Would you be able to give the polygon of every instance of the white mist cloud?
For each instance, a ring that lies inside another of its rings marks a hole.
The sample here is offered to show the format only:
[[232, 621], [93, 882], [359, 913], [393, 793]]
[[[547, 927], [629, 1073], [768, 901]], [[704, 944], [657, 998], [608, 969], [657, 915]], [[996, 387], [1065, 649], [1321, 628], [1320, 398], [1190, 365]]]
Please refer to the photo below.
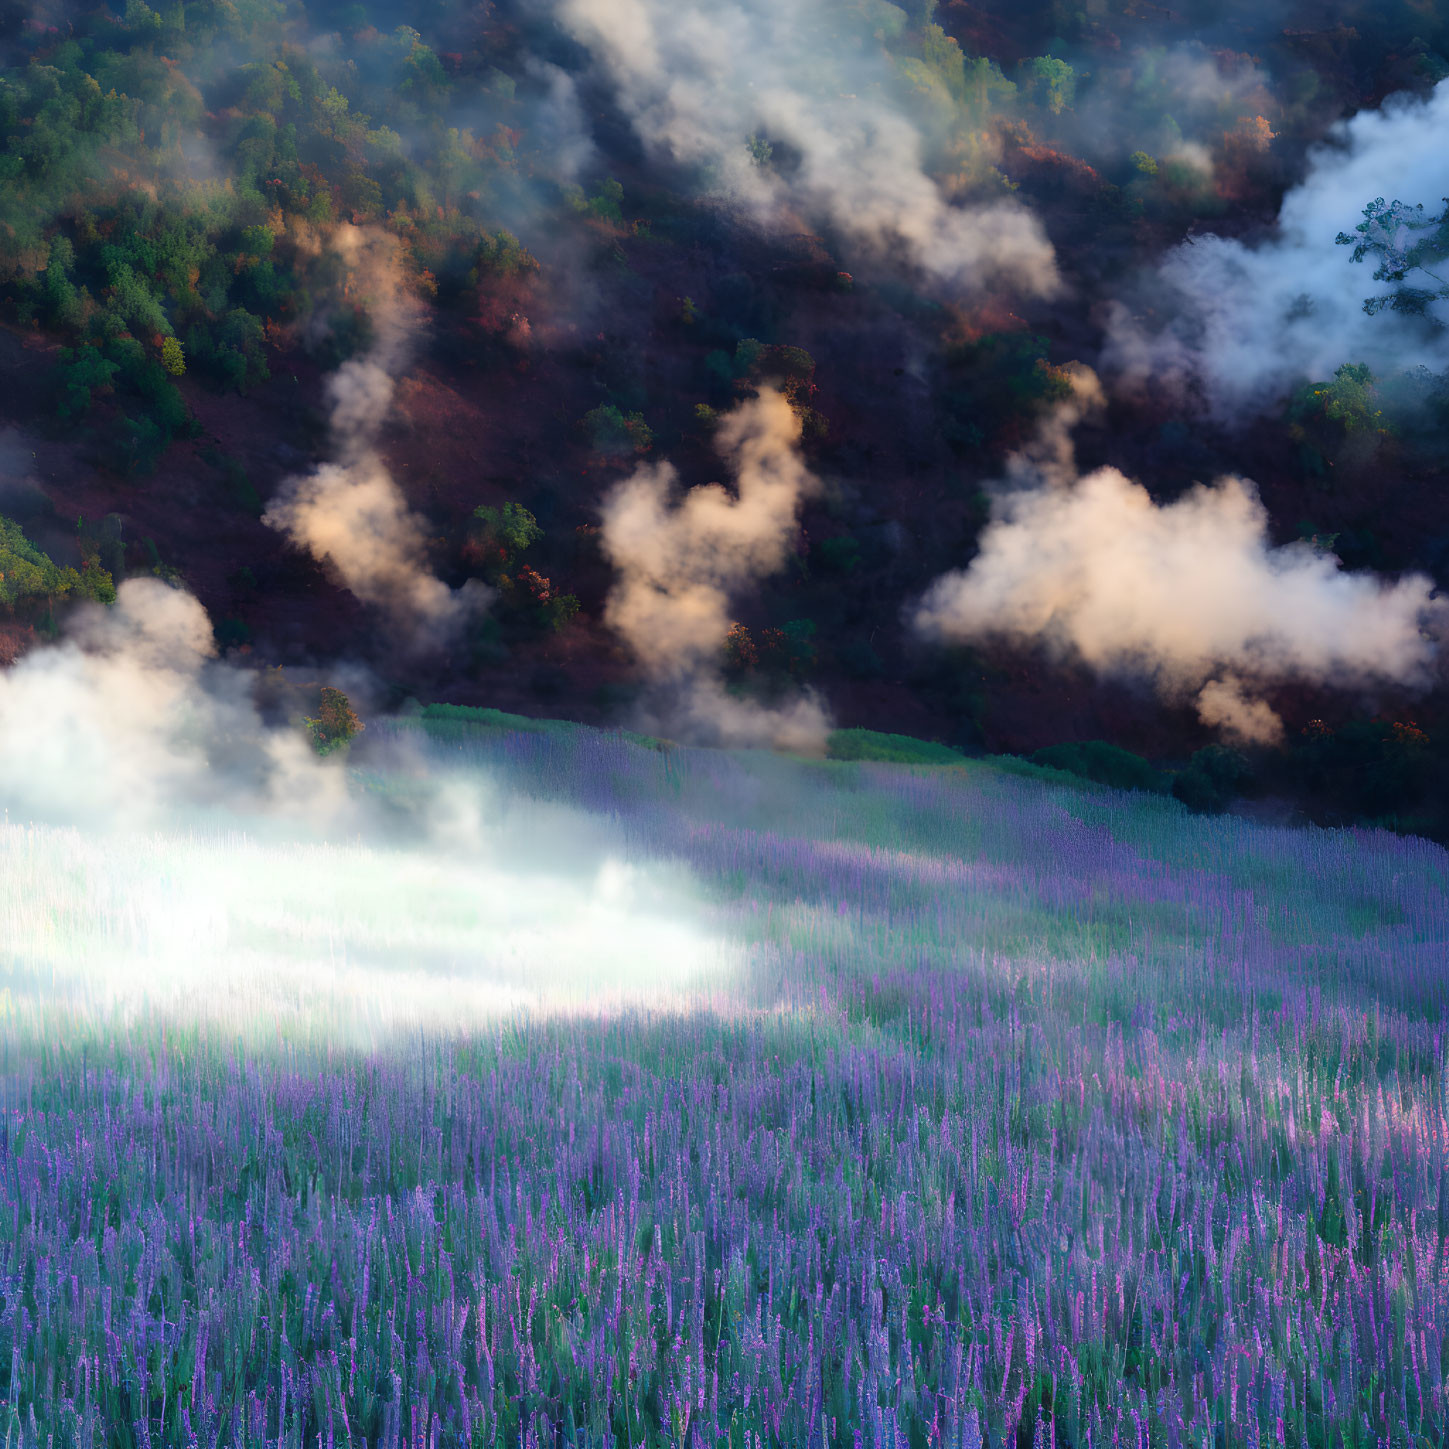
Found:
[[0, 951], [11, 1010], [37, 1026], [153, 1009], [270, 1038], [279, 1024], [346, 1040], [376, 1040], [403, 1028], [462, 1029], [517, 1010], [594, 1011], [641, 1004], [701, 1005], [728, 988], [743, 960], [684, 868], [653, 859], [608, 821], [522, 791], [403, 743], [369, 753], [369, 768], [389, 774], [387, 799], [352, 785], [342, 759], [318, 759], [297, 727], [267, 725], [252, 699], [256, 675], [217, 658], [209, 621], [198, 600], [155, 579], [124, 580], [113, 608], [79, 607], [62, 642], [33, 649], [0, 679]]
[[288, 818], [331, 818], [344, 804], [339, 772], [315, 758], [298, 731], [267, 729], [251, 698], [249, 676], [217, 662], [210, 622], [197, 599], [153, 579], [123, 581], [112, 609], [87, 604], [76, 611], [62, 643], [32, 650], [0, 675], [0, 794], [10, 818], [108, 825], [123, 820], [137, 825], [164, 818], [182, 806], [199, 811], [246, 809]]
[[[1014, 200], [964, 207], [952, 205], [924, 170], [928, 136], [889, 97], [891, 64], [866, 33], [855, 33], [836, 8], [814, 0], [557, 0], [561, 22], [589, 50], [613, 84], [618, 102], [650, 150], [698, 173], [705, 192], [774, 226], [798, 225], [798, 217], [833, 228], [864, 254], [900, 254], [945, 284], [978, 289], [1005, 286], [1049, 296], [1059, 285], [1054, 252], [1035, 217]], [[795, 153], [779, 168], [760, 166], [749, 148], [755, 136]]]
[[[1449, 80], [1425, 99], [1391, 96], [1379, 110], [1364, 111], [1336, 127], [1328, 142], [1312, 153], [1307, 176], [1284, 197], [1275, 235], [1257, 245], [1203, 235], [1169, 253], [1156, 278], [1162, 321], [1140, 318], [1118, 303], [1111, 318], [1102, 365], [1127, 389], [1162, 389], [1178, 394], [1201, 390], [1210, 408], [1221, 415], [1273, 406], [1300, 380], [1328, 378], [1343, 363], [1367, 362], [1376, 372], [1423, 366], [1439, 371], [1449, 366], [1449, 335], [1422, 321], [1391, 313], [1368, 316], [1362, 300], [1385, 289], [1373, 280], [1373, 261], [1353, 264], [1349, 247], [1335, 245], [1337, 233], [1355, 228], [1366, 205], [1378, 196], [1437, 208], [1449, 190]], [[1439, 306], [1439, 321], [1449, 322], [1449, 306]]]
[[414, 513], [374, 444], [393, 401], [396, 371], [403, 365], [410, 336], [417, 324], [417, 306], [407, 291], [398, 265], [395, 242], [384, 233], [343, 224], [331, 241], [349, 268], [348, 294], [365, 304], [374, 334], [367, 356], [344, 363], [326, 384], [335, 458], [307, 475], [286, 480], [262, 519], [320, 560], [330, 560], [348, 589], [363, 602], [385, 610], [410, 646], [423, 649], [444, 642], [469, 615], [485, 606], [492, 592], [476, 580], [453, 592], [426, 565], [424, 521]]
[[1267, 515], [1251, 482], [1233, 476], [1193, 488], [1172, 503], [1156, 504], [1143, 487], [1109, 466], [1077, 479], [1043, 478], [1033, 487], [998, 493], [975, 560], [935, 582], [915, 611], [914, 625], [925, 637], [962, 642], [998, 638], [1039, 641], [1100, 671], [1142, 671], [1170, 696], [1194, 695], [1203, 721], [1241, 738], [1270, 741], [1281, 728], [1266, 703], [1252, 697], [1250, 682], [1302, 680], [1339, 687], [1392, 682], [1410, 687], [1428, 685], [1436, 651], [1429, 632], [1445, 624], [1445, 610], [1425, 576], [1411, 575], [1394, 582], [1342, 570], [1337, 560], [1301, 542], [1275, 548], [1269, 541]]
[[693, 488], [678, 503], [671, 501], [679, 476], [669, 463], [645, 466], [613, 490], [603, 504], [602, 550], [620, 575], [606, 603], [605, 620], [627, 641], [651, 678], [675, 697], [668, 714], [692, 737], [733, 744], [772, 742], [792, 748], [822, 748], [827, 726], [822, 708], [812, 699], [798, 700], [778, 711], [728, 697], [718, 680], [719, 661], [731, 624], [730, 599], [741, 586], [782, 568], [796, 528], [799, 505], [819, 486], [799, 454], [800, 424], [782, 393], [766, 387], [720, 421], [716, 443], [736, 475], [735, 495], [717, 483]]
[[[747, 954], [711, 919], [695, 882], [681, 867], [630, 857], [623, 841], [611, 841], [590, 860], [542, 870], [519, 864], [507, 855], [517, 822], [501, 809], [478, 847], [467, 852], [420, 843], [405, 848], [372, 836], [341, 843], [287, 841], [199, 829], [99, 836], [73, 829], [0, 823], [0, 946], [12, 1015], [39, 1025], [55, 1010], [71, 1029], [83, 1013], [105, 1022], [141, 1009], [208, 1023], [267, 1042], [281, 1029], [371, 1045], [406, 1030], [465, 1031], [530, 1010], [550, 1014], [719, 1004], [741, 974]], [[566, 846], [583, 818], [560, 815], [552, 828]]]
[[541, 92], [531, 108], [528, 131], [538, 156], [546, 159], [550, 173], [561, 181], [574, 182], [594, 156], [595, 148], [586, 126], [574, 79], [558, 66], [530, 56], [524, 70]]
[[729, 694], [717, 673], [702, 673], [675, 684], [662, 686], [653, 702], [638, 711], [638, 726], [649, 733], [686, 739], [695, 744], [724, 749], [765, 747], [814, 756], [824, 754], [832, 722], [823, 702], [810, 690], [773, 704]]

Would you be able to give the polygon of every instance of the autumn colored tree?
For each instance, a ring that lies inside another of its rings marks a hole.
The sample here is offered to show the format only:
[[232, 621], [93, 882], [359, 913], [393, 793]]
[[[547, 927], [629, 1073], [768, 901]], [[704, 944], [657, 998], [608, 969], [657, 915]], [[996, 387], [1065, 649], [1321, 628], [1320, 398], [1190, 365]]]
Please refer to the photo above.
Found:
[[321, 690], [317, 716], [304, 718], [303, 723], [315, 752], [321, 756], [326, 756], [348, 745], [365, 727], [353, 709], [346, 694], [336, 687], [324, 686]]

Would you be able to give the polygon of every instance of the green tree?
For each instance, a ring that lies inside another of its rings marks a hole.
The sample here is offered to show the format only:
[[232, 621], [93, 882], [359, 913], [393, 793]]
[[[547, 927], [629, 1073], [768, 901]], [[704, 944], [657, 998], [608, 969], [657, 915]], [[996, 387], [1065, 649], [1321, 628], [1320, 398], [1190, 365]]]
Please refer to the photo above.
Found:
[[1054, 56], [1047, 55], [1027, 59], [1022, 64], [1022, 74], [1025, 87], [1036, 103], [1043, 106], [1053, 115], [1059, 115], [1074, 103], [1076, 77], [1072, 65]]
[[1186, 769], [1177, 774], [1172, 783], [1172, 794], [1190, 809], [1199, 813], [1221, 813], [1233, 799], [1251, 788], [1253, 781], [1253, 770], [1247, 758], [1238, 750], [1215, 743], [1193, 753]]
[[0, 515], [0, 604], [11, 609], [23, 603], [44, 600], [48, 602], [67, 597], [111, 603], [116, 599], [112, 575], [93, 560], [87, 559], [82, 569], [60, 566], [25, 537], [21, 525]]
[[57, 371], [61, 395], [56, 409], [63, 418], [83, 417], [90, 411], [95, 394], [110, 391], [120, 367], [104, 356], [99, 347], [89, 345], [73, 349], [62, 349]]
[[500, 230], [482, 238], [476, 245], [473, 284], [482, 276], [511, 277], [538, 270], [538, 262], [511, 232]]
[[922, 58], [940, 78], [954, 100], [960, 101], [965, 97], [966, 79], [966, 60], [959, 43], [945, 32], [940, 25], [932, 23], [925, 26], [922, 33]]
[[1362, 305], [1371, 315], [1385, 309], [1428, 316], [1431, 304], [1449, 299], [1449, 198], [1445, 198], [1445, 209], [1436, 214], [1426, 212], [1422, 204], [1411, 206], [1398, 200], [1388, 203], [1380, 196], [1363, 209], [1364, 220], [1355, 227], [1353, 233], [1339, 232], [1336, 244], [1354, 247], [1350, 260], [1359, 264], [1372, 255], [1378, 261], [1372, 279], [1393, 284], [1391, 291], [1367, 298]]
[[1344, 364], [1337, 369], [1331, 382], [1310, 383], [1296, 395], [1290, 411], [1296, 419], [1317, 416], [1338, 425], [1346, 435], [1381, 426], [1382, 410], [1376, 405], [1375, 378], [1366, 364]]
[[626, 414], [613, 404], [604, 404], [589, 410], [582, 421], [595, 449], [604, 454], [644, 453], [652, 446], [652, 432], [640, 412]]
[[543, 537], [543, 531], [530, 511], [518, 502], [508, 501], [497, 508], [485, 505], [476, 508], [472, 517], [471, 537], [478, 552], [496, 557], [501, 563], [522, 553]]

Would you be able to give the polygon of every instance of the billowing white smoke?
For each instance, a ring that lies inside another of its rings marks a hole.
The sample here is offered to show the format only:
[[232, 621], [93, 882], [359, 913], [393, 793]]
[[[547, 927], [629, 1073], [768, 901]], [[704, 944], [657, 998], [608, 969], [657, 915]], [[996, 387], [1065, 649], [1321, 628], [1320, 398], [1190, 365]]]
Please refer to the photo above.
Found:
[[30, 651], [0, 677], [0, 796], [11, 819], [140, 825], [171, 817], [176, 809], [228, 811], [242, 809], [288, 818], [331, 817], [343, 806], [339, 772], [317, 761], [298, 731], [266, 729], [251, 698], [249, 676], [216, 663], [211, 625], [199, 601], [152, 578], [123, 581], [111, 610], [88, 604], [76, 612], [64, 642]]
[[[923, 169], [928, 138], [890, 98], [891, 66], [868, 35], [855, 34], [838, 9], [817, 0], [557, 0], [560, 19], [585, 44], [613, 83], [617, 99], [648, 148], [700, 174], [706, 192], [772, 225], [828, 224], [864, 254], [899, 253], [940, 281], [963, 288], [1013, 287], [1048, 296], [1059, 284], [1054, 252], [1035, 217], [1017, 202], [1005, 200], [965, 208], [952, 205]], [[751, 149], [752, 140], [785, 145], [795, 153], [785, 168], [762, 166]]]
[[[1374, 262], [1352, 263], [1351, 249], [1334, 241], [1361, 221], [1363, 208], [1377, 197], [1438, 208], [1449, 189], [1449, 81], [1442, 81], [1426, 100], [1399, 95], [1342, 123], [1311, 158], [1307, 176], [1284, 197], [1276, 235], [1256, 246], [1208, 235], [1177, 247], [1162, 264], [1159, 275], [1162, 322], [1146, 322], [1118, 304], [1111, 319], [1102, 365], [1128, 389], [1161, 389], [1177, 396], [1200, 388], [1210, 409], [1221, 416], [1273, 406], [1299, 381], [1329, 378], [1341, 364], [1364, 362], [1380, 372], [1421, 365], [1439, 372], [1449, 366], [1449, 335], [1431, 324], [1389, 311], [1371, 317], [1362, 310], [1365, 298], [1385, 291], [1373, 278]], [[1449, 304], [1437, 304], [1438, 321], [1449, 322]]]
[[727, 744], [773, 743], [796, 749], [822, 749], [828, 726], [822, 708], [812, 697], [796, 701], [779, 711], [727, 696], [719, 680], [721, 654], [731, 626], [730, 598], [742, 585], [776, 571], [785, 563], [801, 503], [818, 485], [799, 453], [800, 424], [783, 394], [766, 387], [720, 422], [716, 445], [735, 471], [737, 491], [733, 496], [717, 483], [691, 489], [678, 504], [670, 500], [679, 478], [670, 463], [645, 466], [611, 492], [603, 506], [603, 550], [620, 575], [606, 605], [605, 620], [628, 642], [651, 678], [671, 695], [670, 717], [676, 730]]
[[1392, 683], [1411, 687], [1428, 684], [1435, 654], [1431, 631], [1446, 621], [1429, 579], [1414, 574], [1391, 584], [1367, 573], [1345, 573], [1336, 559], [1301, 542], [1275, 548], [1269, 543], [1267, 516], [1250, 481], [1231, 477], [1195, 487], [1174, 502], [1157, 505], [1142, 486], [1110, 466], [1076, 479], [1039, 473], [1034, 485], [998, 493], [977, 556], [966, 569], [947, 574], [933, 585], [915, 611], [914, 626], [927, 637], [961, 642], [1000, 638], [1037, 641], [1102, 671], [1141, 671], [1171, 697], [1194, 696], [1202, 720], [1234, 737], [1271, 742], [1282, 725], [1252, 687], [1290, 679], [1340, 686]]
[[320, 560], [330, 560], [348, 589], [363, 602], [385, 610], [411, 646], [422, 648], [442, 643], [470, 613], [487, 604], [487, 587], [474, 580], [455, 593], [432, 574], [426, 563], [424, 523], [413, 511], [376, 448], [376, 439], [393, 401], [395, 373], [403, 361], [417, 312], [398, 271], [395, 242], [384, 233], [342, 225], [332, 240], [350, 270], [350, 285], [367, 303], [374, 343], [365, 357], [347, 361], [327, 382], [335, 458], [309, 474], [287, 480], [262, 519]]

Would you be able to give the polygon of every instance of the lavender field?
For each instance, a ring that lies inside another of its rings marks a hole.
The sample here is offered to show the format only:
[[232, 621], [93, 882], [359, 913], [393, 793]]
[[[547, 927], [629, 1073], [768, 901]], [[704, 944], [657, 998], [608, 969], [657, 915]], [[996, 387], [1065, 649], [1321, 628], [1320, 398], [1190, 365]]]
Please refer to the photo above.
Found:
[[918, 768], [681, 749], [573, 728], [509, 731], [438, 720], [375, 726], [348, 773], [372, 824], [336, 841], [271, 838], [216, 821], [127, 841], [10, 821], [0, 828], [3, 1137], [0, 1141], [0, 1379], [6, 1445], [731, 1446], [1195, 1446], [1441, 1444], [1449, 1417], [1448, 858], [1438, 846], [1378, 834], [1288, 830], [1188, 815], [1174, 801], [1031, 777], [994, 762]]

